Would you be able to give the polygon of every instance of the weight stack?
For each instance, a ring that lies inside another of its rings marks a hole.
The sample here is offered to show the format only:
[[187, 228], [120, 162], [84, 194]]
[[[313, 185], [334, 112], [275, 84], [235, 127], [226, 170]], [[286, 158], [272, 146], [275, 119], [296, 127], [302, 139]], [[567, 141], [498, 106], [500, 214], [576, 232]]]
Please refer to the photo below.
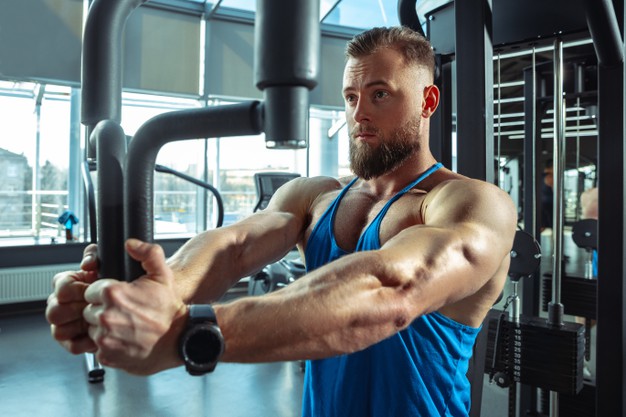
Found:
[[[583, 317], [590, 319], [596, 319], [597, 280], [570, 276], [563, 276], [561, 282], [561, 301], [564, 306], [564, 312], [565, 314]], [[545, 274], [542, 281], [543, 287], [542, 307], [543, 311], [548, 311], [548, 304], [552, 299], [552, 278], [551, 274]]]
[[[585, 350], [584, 327], [576, 323], [565, 323], [559, 327], [554, 327], [548, 324], [545, 319], [522, 317], [519, 323], [513, 323], [507, 318], [500, 321], [499, 338], [496, 352], [496, 333], [499, 320], [497, 318], [489, 320], [488, 335], [488, 345], [486, 355], [486, 372], [499, 372], [507, 374], [513, 381], [559, 393], [570, 394], [577, 394], [583, 387], [583, 363]], [[494, 365], [494, 351], [496, 355], [496, 360]]]

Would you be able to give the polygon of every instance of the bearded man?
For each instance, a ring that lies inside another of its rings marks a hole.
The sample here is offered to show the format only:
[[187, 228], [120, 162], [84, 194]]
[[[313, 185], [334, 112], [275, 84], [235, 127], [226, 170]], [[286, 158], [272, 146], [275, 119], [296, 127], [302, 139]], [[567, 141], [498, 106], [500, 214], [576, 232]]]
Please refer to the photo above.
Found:
[[[296, 178], [279, 189], [267, 208], [233, 225], [197, 235], [166, 261], [160, 246], [129, 239], [125, 247], [131, 256], [141, 262], [147, 274], [130, 284], [111, 279], [95, 280], [96, 255], [94, 246], [87, 247], [81, 270], [55, 276], [55, 293], [50, 296], [47, 314], [55, 338], [72, 353], [93, 351], [101, 364], [144, 375], [183, 365], [194, 375], [212, 371], [218, 361], [243, 362], [307, 360], [304, 385], [303, 416], [467, 416], [470, 406], [469, 383], [465, 375], [475, 338], [487, 313], [500, 294], [506, 278], [517, 219], [516, 210], [509, 196], [494, 185], [459, 175], [437, 163], [429, 149], [429, 120], [439, 103], [439, 91], [433, 83], [434, 54], [427, 40], [409, 28], [375, 28], [356, 36], [348, 45], [342, 89], [350, 138], [350, 163], [355, 176], [347, 178]], [[241, 298], [229, 303], [215, 303], [234, 283], [284, 256], [296, 244], [307, 266], [307, 274], [283, 289], [263, 296]]]

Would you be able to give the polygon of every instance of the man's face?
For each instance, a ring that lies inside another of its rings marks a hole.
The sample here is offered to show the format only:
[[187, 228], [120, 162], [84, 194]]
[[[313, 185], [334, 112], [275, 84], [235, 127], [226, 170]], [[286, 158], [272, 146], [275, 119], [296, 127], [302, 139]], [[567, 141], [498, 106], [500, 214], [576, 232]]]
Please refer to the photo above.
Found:
[[[349, 153], [351, 170], [358, 176], [367, 180], [378, 177], [386, 173], [391, 172], [398, 167], [412, 155], [420, 149], [420, 142], [416, 139], [419, 133], [421, 118], [406, 122], [404, 126], [400, 126], [385, 135], [376, 128], [365, 130], [367, 128], [356, 127], [350, 132]], [[377, 147], [365, 141], [361, 141], [357, 138], [364, 132], [374, 134], [381, 140]]]
[[345, 103], [347, 124], [350, 134], [350, 158], [351, 168], [356, 175], [365, 179], [375, 178], [392, 171], [398, 167], [412, 155], [420, 149], [421, 115], [424, 84], [420, 77], [422, 69], [406, 65], [400, 53], [391, 49], [382, 49], [376, 53], [360, 58], [350, 58], [345, 66], [343, 91]]

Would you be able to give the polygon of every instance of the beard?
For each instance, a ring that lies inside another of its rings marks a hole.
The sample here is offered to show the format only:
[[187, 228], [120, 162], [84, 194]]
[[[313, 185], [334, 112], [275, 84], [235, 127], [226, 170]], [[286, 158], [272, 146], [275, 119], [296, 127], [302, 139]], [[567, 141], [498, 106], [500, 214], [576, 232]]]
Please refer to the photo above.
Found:
[[[399, 167], [411, 156], [421, 148], [418, 139], [417, 140], [421, 121], [418, 117], [415, 121], [408, 122], [404, 125], [397, 128], [388, 135], [383, 135], [380, 130], [373, 127], [356, 127], [351, 130], [350, 137], [349, 157], [351, 170], [359, 177], [368, 180], [392, 172]], [[358, 142], [354, 139], [360, 131], [376, 134], [380, 140], [380, 144], [376, 147], [364, 142]]]

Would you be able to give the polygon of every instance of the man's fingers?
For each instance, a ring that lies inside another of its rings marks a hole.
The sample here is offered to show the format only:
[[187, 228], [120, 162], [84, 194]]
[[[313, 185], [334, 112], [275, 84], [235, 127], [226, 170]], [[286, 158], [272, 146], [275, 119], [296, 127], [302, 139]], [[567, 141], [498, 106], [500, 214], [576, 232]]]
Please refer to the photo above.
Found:
[[97, 348], [96, 344], [90, 338], [88, 334], [88, 326], [83, 317], [83, 311], [87, 305], [85, 294], [90, 285], [97, 280], [97, 245], [93, 244], [86, 247], [84, 251], [80, 271], [68, 271], [60, 273], [54, 276], [52, 282], [54, 292], [48, 297], [45, 318], [50, 322], [52, 336], [68, 351], [75, 354], [90, 352], [95, 352]]
[[84, 298], [87, 303], [94, 304], [101, 304], [105, 303], [107, 294], [107, 287], [120, 284], [121, 282], [117, 280], [113, 279], [99, 279], [87, 288], [84, 294]]
[[79, 271], [74, 273], [62, 273], [56, 275], [53, 281], [54, 289], [54, 293], [60, 303], [67, 303], [77, 301], [84, 301], [84, 294], [90, 283], [83, 282], [82, 280], [77, 280], [77, 276], [88, 275], [94, 275], [92, 274]]
[[97, 271], [84, 271], [67, 271], [61, 272], [57, 274], [53, 277], [52, 282], [53, 288], [57, 289], [60, 285], [66, 283], [74, 281], [82, 282], [88, 284], [95, 282], [97, 279]]
[[97, 244], [89, 244], [85, 249], [83, 253], [83, 258], [80, 265], [81, 269], [85, 271], [96, 271], [98, 267], [97, 252]]
[[79, 354], [89, 352], [97, 352], [97, 346], [89, 336], [86, 333], [84, 336], [78, 337], [74, 339], [60, 342], [61, 345], [68, 351], [74, 354]]
[[46, 318], [51, 324], [58, 325], [64, 325], [66, 324], [82, 318], [83, 311], [87, 302], [81, 301], [60, 304], [54, 295], [53, 295], [49, 297], [46, 309]]
[[171, 272], [165, 261], [165, 256], [161, 246], [144, 242], [137, 239], [128, 239], [126, 242], [126, 249], [129, 255], [134, 259], [142, 263], [142, 268], [146, 271], [146, 275], [152, 280], [166, 284], [170, 282], [171, 276]]
[[88, 329], [89, 325], [81, 318], [62, 325], [51, 325], [51, 333], [54, 339], [58, 341], [66, 350], [74, 354], [78, 354], [88, 352], [95, 352], [97, 348], [96, 344], [90, 338], [88, 334]]
[[82, 319], [77, 319], [73, 321], [66, 323], [62, 325], [51, 325], [51, 332], [54, 338], [58, 341], [71, 341], [80, 338], [85, 337], [88, 333], [88, 329], [89, 325]]

